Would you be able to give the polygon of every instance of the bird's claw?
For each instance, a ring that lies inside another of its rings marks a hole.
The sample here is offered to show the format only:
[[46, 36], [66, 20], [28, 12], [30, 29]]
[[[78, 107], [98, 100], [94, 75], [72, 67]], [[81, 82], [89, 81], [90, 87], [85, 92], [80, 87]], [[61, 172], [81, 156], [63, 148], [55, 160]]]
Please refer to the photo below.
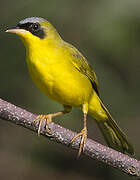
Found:
[[52, 122], [52, 114], [47, 114], [49, 115], [39, 115], [35, 118], [33, 122], [36, 123], [38, 121], [39, 121], [38, 130], [38, 137], [40, 135], [41, 129], [42, 124], [44, 123], [47, 125], [45, 127], [48, 134], [51, 134], [51, 132], [49, 128], [49, 123]]
[[71, 143], [73, 143], [77, 137], [78, 138], [80, 135], [82, 137], [80, 143], [80, 145], [78, 153], [77, 158], [79, 158], [82, 151], [84, 151], [84, 147], [87, 137], [87, 128], [86, 127], [82, 129], [80, 133], [79, 133], [75, 136], [72, 138]]

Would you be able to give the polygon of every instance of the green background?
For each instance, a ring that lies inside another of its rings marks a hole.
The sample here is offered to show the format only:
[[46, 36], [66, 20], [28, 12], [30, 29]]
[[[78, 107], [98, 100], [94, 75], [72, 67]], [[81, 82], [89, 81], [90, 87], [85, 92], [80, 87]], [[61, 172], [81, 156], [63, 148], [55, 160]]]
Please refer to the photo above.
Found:
[[[62, 109], [61, 105], [49, 99], [39, 91], [29, 77], [25, 61], [25, 48], [17, 36], [5, 33], [6, 29], [16, 25], [22, 19], [32, 16], [37, 16], [44, 17], [54, 25], [64, 40], [68, 41], [79, 49], [91, 64], [94, 68], [98, 77], [100, 85], [100, 91], [101, 97], [104, 103], [108, 108], [113, 116], [132, 141], [134, 145], [137, 159], [140, 159], [140, 146], [139, 139], [140, 133], [139, 128], [140, 100], [139, 92], [140, 90], [140, 25], [140, 0], [106, 0], [108, 1], [100, 0], [68, 0], [44, 0], [40, 1], [34, 0], [1, 0], [0, 13], [0, 97], [10, 102], [37, 114], [44, 114], [58, 111]], [[54, 180], [59, 178], [63, 180], [67, 179], [84, 180], [90, 179], [99, 180], [104, 180], [131, 179], [128, 176], [114, 169], [96, 161], [87, 158], [83, 156], [77, 161], [76, 156], [77, 152], [41, 137], [36, 134], [25, 129], [1, 120], [0, 123], [0, 179], [15, 180], [46, 179], [50, 179]], [[74, 107], [72, 113], [55, 119], [54, 121], [63, 126], [76, 131], [80, 131], [83, 125], [82, 118], [82, 113]], [[104, 140], [91, 117], [88, 115], [88, 136], [104, 144]]]

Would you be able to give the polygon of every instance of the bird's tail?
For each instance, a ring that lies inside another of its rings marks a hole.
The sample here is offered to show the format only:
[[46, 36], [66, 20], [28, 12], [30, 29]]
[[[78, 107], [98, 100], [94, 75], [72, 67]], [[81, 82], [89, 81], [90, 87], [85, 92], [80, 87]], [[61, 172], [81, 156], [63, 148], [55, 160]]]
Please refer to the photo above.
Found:
[[131, 144], [128, 140], [126, 135], [125, 134], [120, 128], [117, 124], [113, 119], [108, 111], [99, 98], [96, 94], [94, 94], [89, 104], [89, 112], [95, 120], [105, 139], [109, 147], [115, 149], [124, 153], [128, 153], [132, 155], [134, 154], [134, 150], [132, 145]]

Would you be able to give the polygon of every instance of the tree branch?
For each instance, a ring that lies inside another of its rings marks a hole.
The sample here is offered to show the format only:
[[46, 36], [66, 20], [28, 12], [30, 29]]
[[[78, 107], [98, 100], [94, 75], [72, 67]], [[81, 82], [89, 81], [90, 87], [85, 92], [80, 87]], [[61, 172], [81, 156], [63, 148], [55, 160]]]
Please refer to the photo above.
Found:
[[[140, 161], [139, 161], [124, 154], [114, 150], [110, 148], [100, 144], [90, 139], [87, 139], [85, 146], [85, 148], [83, 154], [91, 158], [98, 160], [118, 169], [130, 175], [140, 177]], [[0, 100], [0, 118], [11, 122], [29, 129], [35, 132], [37, 131], [38, 127], [38, 125], [34, 124], [33, 121], [36, 117], [37, 115], [31, 113], [25, 110], [5, 101], [1, 99]], [[44, 124], [41, 128], [41, 135], [47, 137], [51, 140], [55, 141], [64, 145], [78, 150], [79, 146], [80, 138], [77, 138], [71, 145], [71, 140], [76, 134], [77, 133], [71, 131], [68, 129], [62, 127], [52, 122], [52, 123], [49, 124], [49, 128], [51, 129], [51, 135], [49, 131], [49, 135], [45, 129], [45, 125]]]

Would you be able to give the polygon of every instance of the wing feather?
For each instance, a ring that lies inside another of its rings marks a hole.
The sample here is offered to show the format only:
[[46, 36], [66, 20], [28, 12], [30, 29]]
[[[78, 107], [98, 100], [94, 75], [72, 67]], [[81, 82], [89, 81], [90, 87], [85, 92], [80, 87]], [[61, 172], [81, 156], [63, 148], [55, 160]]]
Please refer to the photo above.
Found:
[[73, 57], [69, 59], [71, 59], [71, 62], [77, 70], [86, 76], [87, 76], [91, 83], [93, 88], [98, 95], [99, 97], [99, 87], [97, 78], [95, 73], [93, 69], [88, 62], [80, 52], [73, 46], [67, 43], [66, 43], [67, 45], [65, 46], [69, 48], [70, 56], [71, 56]]

